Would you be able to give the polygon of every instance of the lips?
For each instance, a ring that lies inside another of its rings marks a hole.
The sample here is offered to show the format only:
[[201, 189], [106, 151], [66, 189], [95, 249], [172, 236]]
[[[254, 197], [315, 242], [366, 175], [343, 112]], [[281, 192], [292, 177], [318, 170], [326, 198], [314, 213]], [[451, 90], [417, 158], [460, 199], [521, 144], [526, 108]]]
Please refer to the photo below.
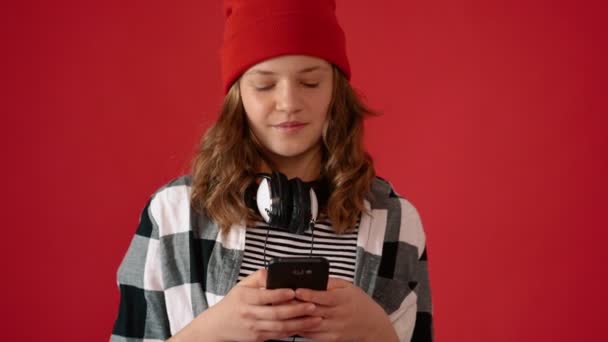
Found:
[[296, 121], [288, 121], [290, 122], [285, 122], [275, 125], [274, 126], [274, 127], [281, 128], [289, 128], [300, 127], [305, 125], [307, 124], [302, 122]]
[[307, 123], [296, 121], [286, 121], [288, 122], [283, 122], [276, 125], [271, 126], [284, 132], [294, 132], [299, 130], [305, 126], [307, 125]]

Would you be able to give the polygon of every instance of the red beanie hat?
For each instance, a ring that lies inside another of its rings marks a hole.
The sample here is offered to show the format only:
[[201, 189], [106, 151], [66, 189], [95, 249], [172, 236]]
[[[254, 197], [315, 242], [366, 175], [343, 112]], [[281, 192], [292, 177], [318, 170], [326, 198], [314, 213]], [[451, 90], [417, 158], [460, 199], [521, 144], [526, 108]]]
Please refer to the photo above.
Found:
[[227, 92], [233, 83], [250, 67], [267, 59], [283, 55], [307, 55], [323, 59], [335, 65], [350, 79], [350, 69], [346, 53], [345, 37], [335, 15], [335, 0], [225, 0], [224, 12], [226, 18], [223, 43], [221, 51], [223, 91]]

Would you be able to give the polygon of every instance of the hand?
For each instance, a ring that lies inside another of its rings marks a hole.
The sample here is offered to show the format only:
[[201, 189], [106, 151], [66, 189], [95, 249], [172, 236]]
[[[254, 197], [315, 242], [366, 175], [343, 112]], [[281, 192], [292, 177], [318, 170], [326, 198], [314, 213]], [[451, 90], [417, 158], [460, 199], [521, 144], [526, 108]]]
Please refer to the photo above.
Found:
[[327, 291], [316, 291], [308, 289], [296, 289], [296, 298], [300, 301], [317, 304], [316, 308], [311, 315], [324, 318], [322, 322], [314, 327], [296, 332], [300, 335], [313, 340], [322, 342], [327, 341], [399, 341], [386, 312], [366, 294], [363, 290], [348, 282], [340, 279], [330, 278]]
[[320, 323], [321, 318], [310, 316], [316, 306], [311, 303], [303, 303], [294, 300], [296, 294], [290, 289], [280, 289], [270, 290], [264, 289], [266, 282], [266, 270], [262, 269], [252, 274], [237, 284], [221, 301], [198, 316], [185, 328], [176, 335], [174, 341], [262, 341], [268, 339], [277, 339], [292, 336], [295, 331], [312, 329]]

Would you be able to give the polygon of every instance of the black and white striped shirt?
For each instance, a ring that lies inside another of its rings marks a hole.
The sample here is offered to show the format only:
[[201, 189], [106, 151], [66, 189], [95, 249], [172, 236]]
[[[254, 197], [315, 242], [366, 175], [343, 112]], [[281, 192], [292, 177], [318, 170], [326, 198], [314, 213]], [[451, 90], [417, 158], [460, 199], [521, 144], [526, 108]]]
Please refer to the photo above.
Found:
[[319, 256], [327, 258], [330, 264], [329, 272], [331, 277], [341, 278], [352, 283], [354, 277], [357, 245], [358, 223], [355, 228], [343, 234], [335, 233], [327, 216], [320, 214], [320, 218], [316, 221], [314, 231], [308, 229], [301, 235], [293, 234], [283, 230], [270, 227], [264, 222], [256, 222], [254, 227], [247, 227], [246, 232], [244, 254], [239, 274], [239, 281], [261, 268], [265, 265], [264, 260], [268, 261], [276, 257], [300, 257]]

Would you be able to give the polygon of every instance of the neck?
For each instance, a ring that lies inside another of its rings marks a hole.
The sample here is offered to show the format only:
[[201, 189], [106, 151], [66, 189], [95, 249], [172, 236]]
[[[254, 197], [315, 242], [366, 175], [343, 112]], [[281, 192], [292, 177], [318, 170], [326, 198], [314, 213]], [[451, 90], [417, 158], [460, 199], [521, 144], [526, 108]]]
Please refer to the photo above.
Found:
[[[320, 176], [321, 150], [319, 146], [297, 156], [289, 157], [281, 156], [273, 154], [269, 154], [268, 157], [274, 166], [275, 170], [280, 172], [286, 175], [288, 179], [297, 178], [306, 182], [318, 180]], [[262, 172], [270, 173], [271, 169], [266, 163], [262, 163]]]

